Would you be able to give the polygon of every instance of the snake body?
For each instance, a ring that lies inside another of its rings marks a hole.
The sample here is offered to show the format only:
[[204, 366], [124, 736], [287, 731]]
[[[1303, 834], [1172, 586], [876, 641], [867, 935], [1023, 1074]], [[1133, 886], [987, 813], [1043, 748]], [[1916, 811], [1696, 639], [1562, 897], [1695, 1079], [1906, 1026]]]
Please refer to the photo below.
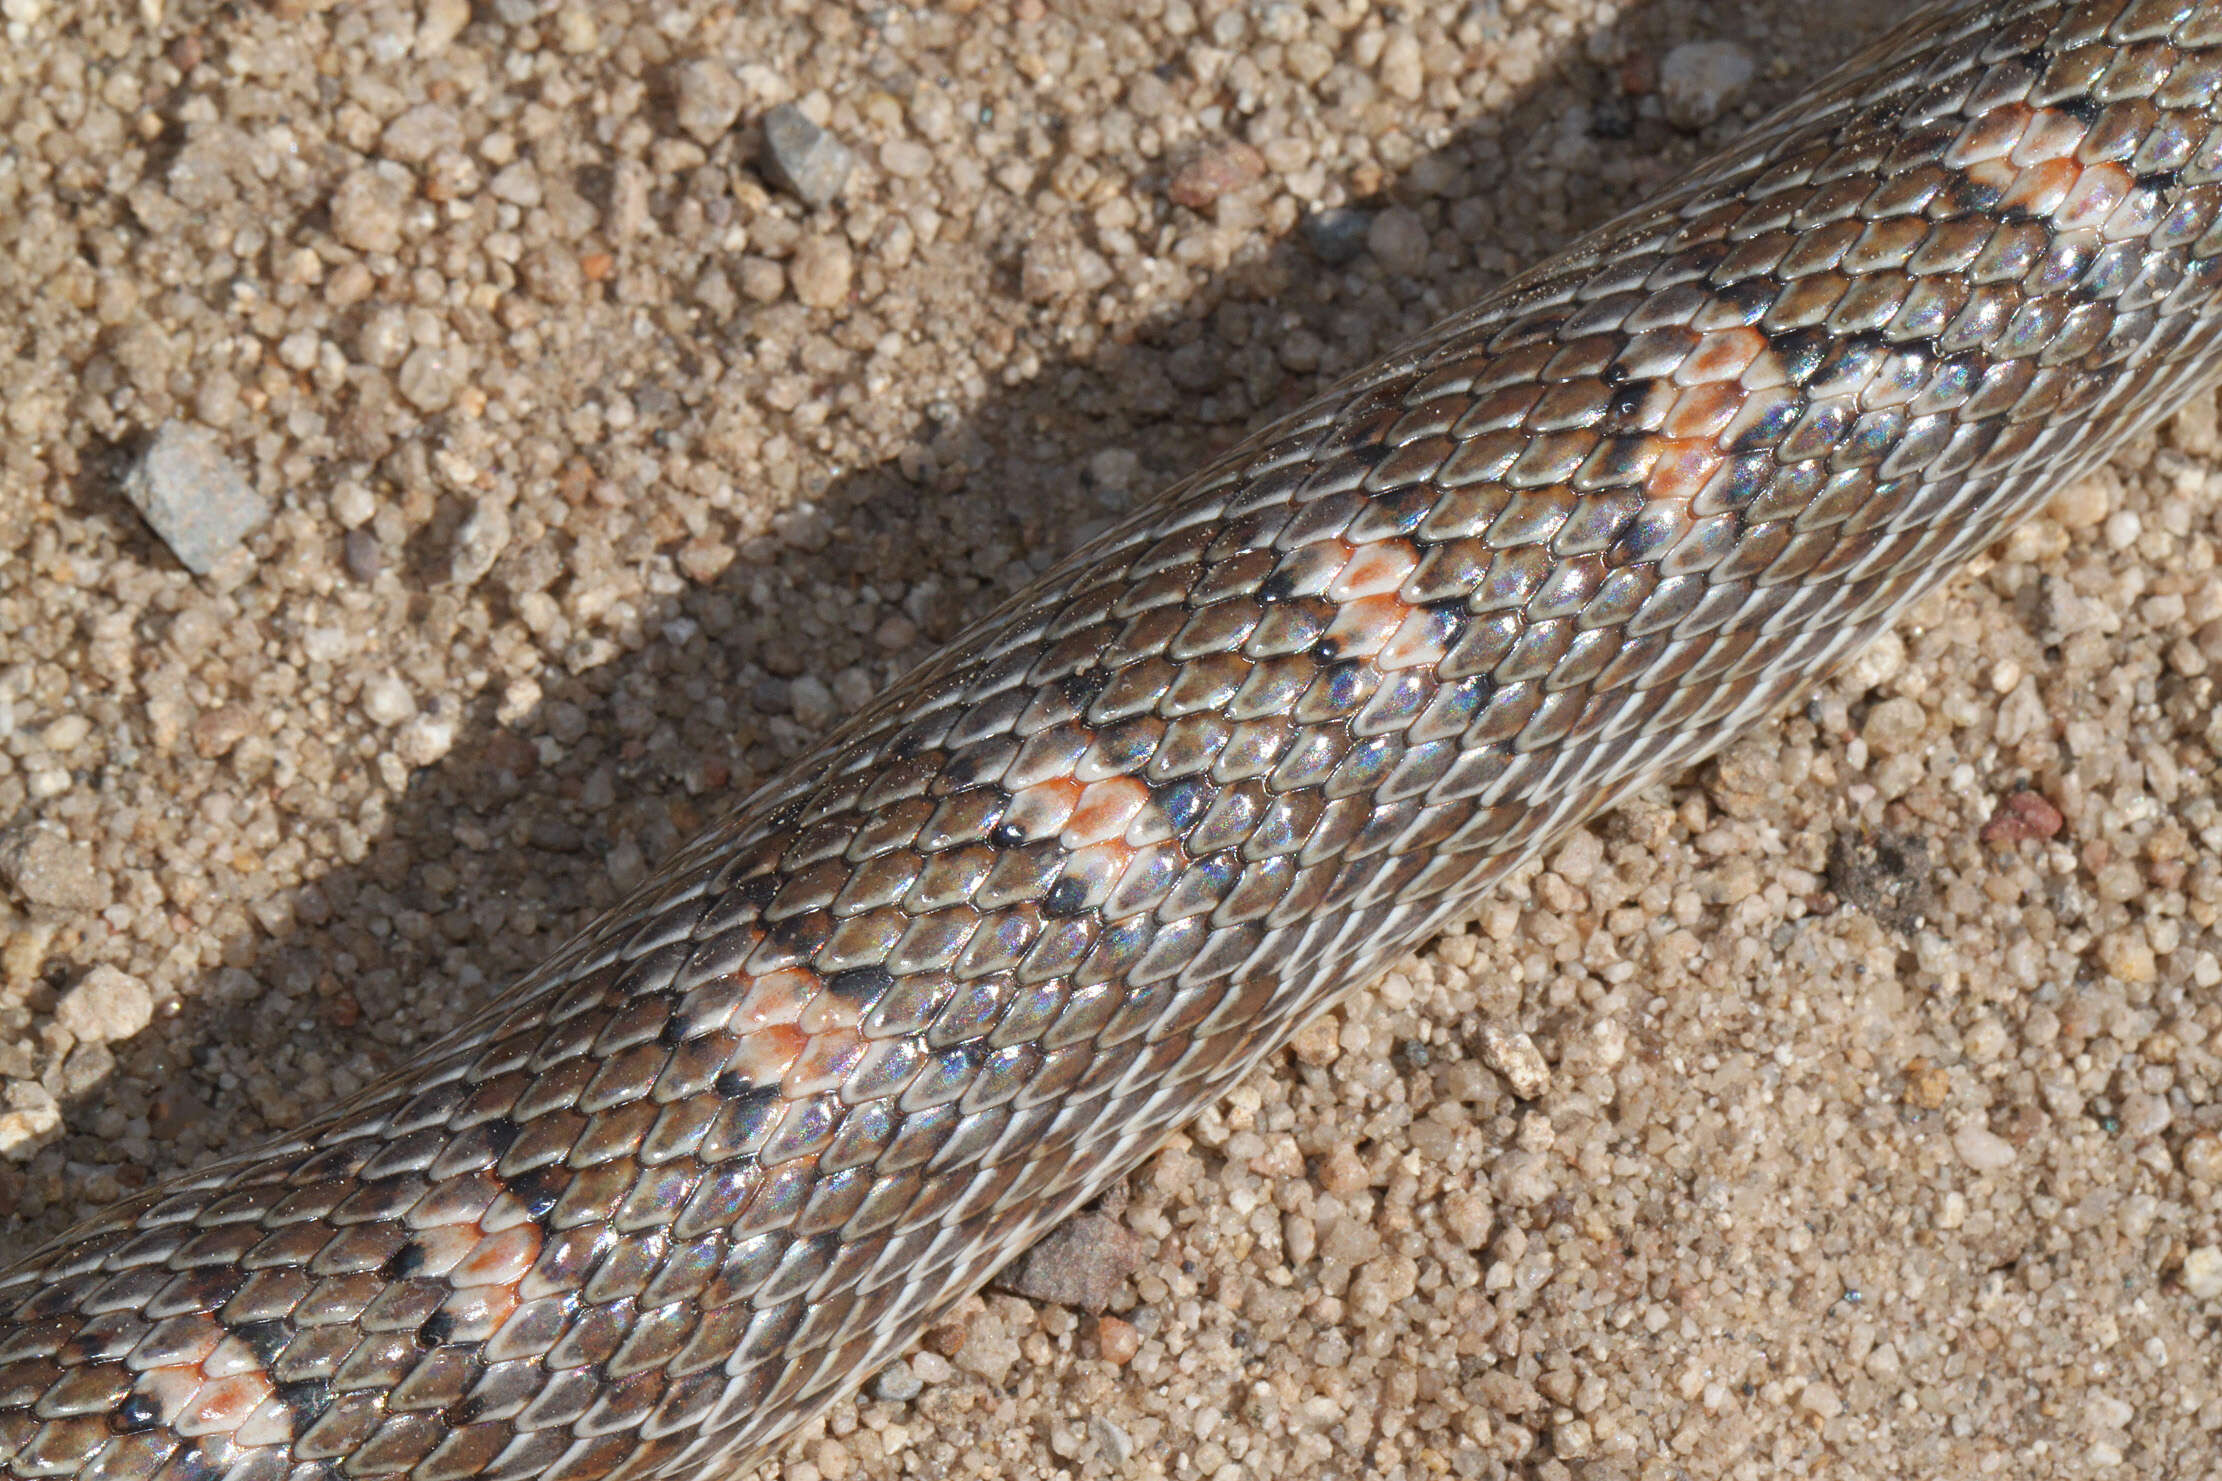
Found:
[[2222, 0], [2000, 0], [1934, 9], [1668, 191], [1244, 443], [1064, 561], [676, 856], [635, 894], [413, 1067], [278, 1143], [194, 1173], [96, 1217], [0, 1277], [0, 1464], [9, 1476], [133, 1480], [698, 1476], [757, 1458], [1272, 1052], [1309, 1016], [1416, 945], [1574, 823], [1718, 746], [1812, 682], [1963, 561], [2213, 377], [2222, 281]]

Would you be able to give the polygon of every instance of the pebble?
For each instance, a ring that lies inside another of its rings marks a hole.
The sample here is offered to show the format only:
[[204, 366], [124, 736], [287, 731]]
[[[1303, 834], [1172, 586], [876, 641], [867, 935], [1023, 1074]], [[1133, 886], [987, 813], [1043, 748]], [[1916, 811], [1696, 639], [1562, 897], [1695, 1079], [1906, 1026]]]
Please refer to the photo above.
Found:
[[1135, 1442], [1126, 1430], [1107, 1417], [1098, 1414], [1089, 1416], [1088, 1429], [1104, 1460], [1113, 1474], [1122, 1474], [1134, 1458]]
[[1681, 129], [1697, 130], [1713, 122], [1743, 93], [1757, 71], [1754, 60], [1748, 49], [1729, 41], [1685, 42], [1669, 50], [1659, 65], [1658, 88], [1669, 121]]
[[92, 913], [106, 908], [111, 898], [111, 883], [96, 867], [91, 848], [75, 841], [58, 825], [42, 819], [0, 833], [0, 882], [26, 903], [72, 913]]
[[853, 278], [854, 260], [848, 244], [839, 237], [819, 235], [805, 238], [798, 246], [788, 269], [788, 277], [799, 300], [808, 306], [825, 309], [839, 308], [847, 302]]
[[375, 723], [383, 727], [398, 725], [417, 714], [417, 703], [408, 686], [396, 675], [388, 672], [374, 676], [362, 686], [361, 703], [365, 714]]
[[838, 197], [852, 169], [854, 157], [846, 145], [811, 120], [798, 105], [786, 102], [768, 111], [762, 119], [764, 164], [769, 178], [807, 204], [822, 207]]
[[71, 1032], [80, 1042], [105, 1043], [125, 1040], [143, 1029], [152, 1021], [153, 999], [147, 985], [114, 967], [99, 964], [57, 1001], [55, 1012], [56, 1023]]
[[2201, 1300], [2212, 1300], [2222, 1296], [2222, 1246], [2208, 1245], [2193, 1249], [2185, 1257], [2181, 1270], [2181, 1278], [2186, 1292]]
[[1528, 1034], [1489, 1026], [1482, 1029], [1480, 1035], [1481, 1056], [1485, 1064], [1502, 1076], [1516, 1095], [1524, 1100], [1535, 1100], [1547, 1092], [1550, 1085], [1550, 1069]]
[[207, 428], [175, 421], [165, 422], [121, 484], [123, 494], [189, 572], [204, 576], [236, 549], [248, 535], [271, 518], [271, 506], [226, 454], [218, 435]]
[[383, 566], [382, 547], [375, 533], [365, 527], [347, 530], [342, 542], [343, 562], [349, 575], [359, 583], [367, 584], [375, 580]]
[[1223, 195], [1246, 188], [1263, 177], [1266, 167], [1263, 156], [1251, 145], [1237, 141], [1211, 148], [1196, 156], [1174, 174], [1167, 187], [1168, 197], [1177, 204], [1196, 210], [1208, 208]]
[[1954, 1133], [1953, 1146], [1962, 1161], [1979, 1172], [1993, 1172], [2005, 1169], [2014, 1162], [2016, 1154], [2013, 1145], [1978, 1121], [1971, 1120]]
[[1149, 1243], [1112, 1218], [1085, 1212], [1068, 1220], [1035, 1244], [994, 1279], [995, 1287], [1027, 1298], [1101, 1315], [1149, 1252]]
[[1417, 212], [1407, 207], [1397, 206], [1378, 212], [1368, 225], [1365, 240], [1367, 250], [1390, 272], [1415, 276], [1425, 268], [1429, 244], [1425, 224]]
[[511, 524], [507, 510], [502, 504], [490, 499], [480, 501], [458, 529], [449, 562], [449, 579], [454, 585], [468, 587], [485, 576], [506, 548], [511, 538]]
[[908, 1402], [923, 1392], [925, 1385], [907, 1361], [898, 1360], [881, 1371], [873, 1381], [872, 1389], [875, 1397], [884, 1401], [898, 1403]]
[[345, 246], [368, 254], [392, 254], [401, 247], [403, 217], [410, 193], [409, 182], [375, 166], [365, 166], [346, 176], [330, 199], [329, 212], [333, 233]]
[[1366, 250], [1372, 221], [1372, 213], [1355, 209], [1339, 208], [1312, 213], [1302, 218], [1300, 229], [1308, 246], [1321, 261], [1330, 265], [1339, 265], [1352, 261]]
[[674, 116], [681, 129], [705, 147], [715, 144], [736, 122], [745, 101], [740, 82], [729, 68], [715, 60], [699, 59], [680, 63], [673, 71]]

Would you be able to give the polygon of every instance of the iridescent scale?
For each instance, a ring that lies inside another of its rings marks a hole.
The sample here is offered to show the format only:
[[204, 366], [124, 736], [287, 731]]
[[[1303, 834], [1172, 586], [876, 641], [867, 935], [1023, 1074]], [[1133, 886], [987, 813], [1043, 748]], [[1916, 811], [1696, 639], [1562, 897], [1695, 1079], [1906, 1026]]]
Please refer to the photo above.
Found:
[[2017, 0], [1932, 13], [1671, 191], [1260, 434], [1052, 571], [676, 858], [636, 895], [412, 1069], [279, 1144], [202, 1171], [104, 1214], [0, 1278], [0, 1462], [10, 1476], [136, 1481], [651, 1477], [730, 1471], [872, 1371], [940, 1311], [1223, 1091], [1323, 1005], [1413, 947], [1569, 825], [1715, 748], [1798, 692], [1966, 558], [2213, 376], [2222, 285], [2222, 0]]

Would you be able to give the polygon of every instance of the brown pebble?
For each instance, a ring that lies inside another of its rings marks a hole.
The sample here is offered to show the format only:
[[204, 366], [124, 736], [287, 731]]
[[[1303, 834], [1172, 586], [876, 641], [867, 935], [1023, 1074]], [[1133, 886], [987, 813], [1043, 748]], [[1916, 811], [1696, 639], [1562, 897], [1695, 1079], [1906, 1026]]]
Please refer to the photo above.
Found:
[[952, 1357], [962, 1350], [968, 1337], [968, 1329], [963, 1323], [952, 1321], [938, 1324], [928, 1329], [922, 1336], [922, 1345], [930, 1351], [938, 1354], [945, 1358]]
[[1117, 1317], [1106, 1315], [1097, 1319], [1094, 1328], [1094, 1341], [1097, 1354], [1103, 1361], [1123, 1367], [1135, 1357], [1140, 1348], [1140, 1335], [1133, 1325]]
[[1985, 845], [2007, 847], [2024, 840], [2053, 838], [2064, 827], [2065, 819], [2060, 810], [2039, 793], [2026, 789], [2020, 789], [2002, 798], [1989, 821], [1984, 824], [1978, 836]]
[[1081, 1213], [1052, 1231], [993, 1279], [993, 1286], [1015, 1295], [1098, 1314], [1105, 1310], [1128, 1278], [1149, 1254], [1149, 1243], [1117, 1221], [1095, 1213]]
[[1245, 188], [1262, 177], [1266, 168], [1265, 160], [1258, 150], [1245, 143], [1233, 142], [1210, 150], [1193, 159], [1177, 172], [1169, 183], [1167, 194], [1176, 204], [1200, 210], [1210, 206], [1223, 195]]
[[1925, 1058], [1917, 1057], [1906, 1064], [1903, 1102], [1917, 1109], [1931, 1111], [1941, 1108], [1949, 1096], [1950, 1086], [1949, 1075]]

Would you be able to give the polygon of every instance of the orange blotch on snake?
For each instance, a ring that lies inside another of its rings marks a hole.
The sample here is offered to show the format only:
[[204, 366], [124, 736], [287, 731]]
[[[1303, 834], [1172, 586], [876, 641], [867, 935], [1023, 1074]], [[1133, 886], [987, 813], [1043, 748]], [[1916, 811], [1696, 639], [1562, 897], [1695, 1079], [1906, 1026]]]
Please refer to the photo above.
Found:
[[1685, 500], [1693, 499], [1720, 466], [1723, 455], [1711, 440], [1654, 438], [1659, 447], [1659, 455], [1644, 483], [1644, 491], [1649, 498]]
[[749, 1035], [760, 1029], [796, 1022], [805, 1008], [824, 988], [816, 974], [797, 967], [770, 972], [756, 978], [728, 1022], [728, 1027], [737, 1034]]
[[261, 1405], [276, 1395], [274, 1386], [267, 1373], [258, 1372], [238, 1374], [204, 1383], [170, 1424], [177, 1433], [188, 1438], [237, 1431]]
[[1064, 830], [1079, 804], [1084, 788], [1077, 780], [1068, 776], [1054, 778], [1025, 787], [1016, 792], [1002, 814], [1001, 825], [1017, 830], [1029, 841], [1053, 836]]
[[823, 1093], [838, 1088], [861, 1060], [867, 1047], [866, 1041], [852, 1029], [837, 1029], [813, 1036], [780, 1083], [781, 1094], [791, 1099]]
[[1371, 657], [1381, 652], [1412, 611], [1409, 605], [1396, 595], [1384, 594], [1364, 597], [1344, 603], [1322, 637], [1322, 644], [1331, 647], [1335, 660]]
[[1091, 783], [1085, 787], [1060, 840], [1067, 849], [1079, 850], [1123, 835], [1133, 819], [1149, 802], [1149, 790], [1145, 784], [1131, 777], [1122, 776]]
[[1401, 540], [1383, 540], [1355, 548], [1349, 560], [1328, 585], [1324, 594], [1330, 601], [1343, 602], [1395, 591], [1419, 564], [1416, 554]]
[[447, 1274], [448, 1282], [459, 1289], [493, 1285], [514, 1285], [539, 1257], [542, 1243], [540, 1231], [536, 1226], [524, 1225], [511, 1228], [486, 1238]]
[[1446, 655], [1445, 633], [1436, 614], [1413, 610], [1375, 657], [1375, 665], [1385, 672], [1435, 664]]
[[809, 1037], [791, 1022], [757, 1029], [739, 1038], [726, 1070], [751, 1086], [775, 1084], [782, 1080], [809, 1043]]
[[1768, 348], [1765, 336], [1757, 329], [1746, 325], [1702, 334], [1697, 345], [1676, 368], [1672, 378], [1675, 384], [1686, 387], [1705, 383], [1737, 380]]
[[1711, 438], [1718, 436], [1729, 424], [1746, 400], [1746, 395], [1737, 384], [1718, 381], [1690, 387], [1679, 394], [1659, 430], [1667, 439]]

